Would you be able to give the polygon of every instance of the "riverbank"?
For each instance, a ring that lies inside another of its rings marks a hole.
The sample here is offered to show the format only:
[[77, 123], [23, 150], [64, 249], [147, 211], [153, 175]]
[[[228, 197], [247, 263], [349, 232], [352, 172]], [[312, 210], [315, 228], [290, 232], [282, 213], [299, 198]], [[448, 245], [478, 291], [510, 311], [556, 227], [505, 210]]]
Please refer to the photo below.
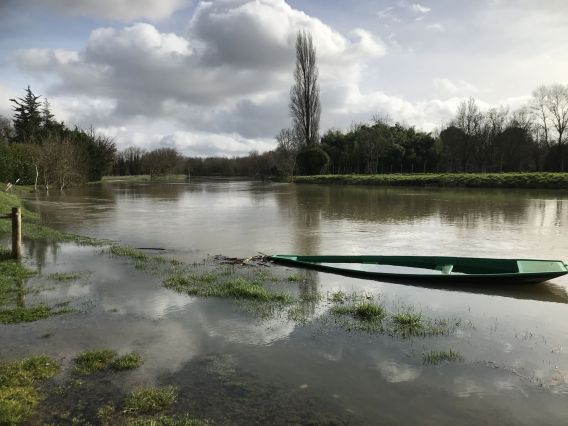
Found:
[[443, 174], [388, 174], [366, 175], [332, 175], [298, 176], [294, 177], [293, 182], [301, 184], [326, 184], [388, 186], [414, 186], [447, 187], [496, 188], [558, 189], [568, 189], [568, 173], [458, 173], [452, 174], [447, 173]]

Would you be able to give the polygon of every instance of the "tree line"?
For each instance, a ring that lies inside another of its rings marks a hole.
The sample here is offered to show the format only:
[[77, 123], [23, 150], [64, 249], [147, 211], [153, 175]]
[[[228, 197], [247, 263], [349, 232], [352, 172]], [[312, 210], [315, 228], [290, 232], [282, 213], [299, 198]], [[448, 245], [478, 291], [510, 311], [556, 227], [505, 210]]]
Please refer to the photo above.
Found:
[[28, 85], [24, 97], [11, 99], [13, 106], [13, 120], [0, 116], [0, 181], [27, 184], [42, 185], [48, 189], [52, 187], [62, 189], [66, 187], [99, 180], [111, 170], [116, 152], [115, 144], [110, 138], [96, 134], [93, 129], [68, 128], [63, 122], [56, 121], [50, 109], [48, 99], [34, 94]]

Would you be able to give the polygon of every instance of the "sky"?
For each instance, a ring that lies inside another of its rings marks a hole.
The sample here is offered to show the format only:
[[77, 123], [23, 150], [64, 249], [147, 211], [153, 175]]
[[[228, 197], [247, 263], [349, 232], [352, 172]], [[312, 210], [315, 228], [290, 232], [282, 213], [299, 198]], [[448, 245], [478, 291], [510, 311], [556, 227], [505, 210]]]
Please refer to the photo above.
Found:
[[291, 123], [288, 107], [294, 60], [294, 43], [298, 30], [308, 30], [312, 35], [318, 58], [322, 108], [321, 133], [331, 128], [346, 130], [354, 122], [367, 122], [378, 115], [430, 132], [450, 121], [461, 101], [474, 96], [482, 108], [507, 105], [513, 110], [527, 102], [537, 85], [568, 82], [568, 1], [559, 0], [303, 0], [0, 0], [0, 115], [12, 116], [10, 98], [23, 95], [26, 87], [48, 99], [56, 118], [69, 126], [90, 127], [114, 139], [119, 149], [134, 145], [145, 149], [172, 147], [189, 156], [235, 156], [276, 148], [275, 135]]

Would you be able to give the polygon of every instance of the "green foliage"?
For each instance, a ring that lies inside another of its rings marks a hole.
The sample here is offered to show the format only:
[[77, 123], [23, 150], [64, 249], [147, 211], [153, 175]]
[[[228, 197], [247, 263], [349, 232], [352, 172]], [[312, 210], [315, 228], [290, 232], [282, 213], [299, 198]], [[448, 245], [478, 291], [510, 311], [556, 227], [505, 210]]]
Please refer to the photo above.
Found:
[[35, 147], [28, 144], [8, 144], [0, 142], [0, 182], [7, 182], [14, 183], [18, 180], [18, 184], [33, 184], [35, 177], [35, 169], [32, 158]]
[[177, 391], [175, 387], [171, 386], [166, 386], [164, 387], [154, 387], [140, 388], [135, 390], [126, 398], [124, 411], [125, 413], [137, 415], [142, 414], [153, 414], [164, 410], [171, 406], [175, 401], [177, 397]]
[[298, 183], [340, 184], [390, 186], [430, 186], [455, 187], [502, 188], [530, 188], [563, 189], [568, 188], [568, 173], [502, 173], [484, 174], [480, 173], [454, 174], [449, 173], [443, 174], [409, 174], [347, 175], [296, 176], [293, 182]]
[[451, 349], [449, 350], [436, 350], [424, 353], [423, 354], [423, 364], [438, 364], [442, 362], [452, 362], [459, 361], [463, 360], [463, 356], [457, 352], [456, 352]]
[[108, 368], [113, 360], [117, 356], [117, 352], [113, 350], [96, 350], [92, 351], [87, 351], [80, 354], [75, 358], [75, 369], [79, 374], [88, 375]]
[[28, 85], [25, 97], [9, 99], [13, 104], [14, 111], [13, 124], [15, 135], [13, 141], [21, 143], [37, 143], [40, 136], [42, 122], [41, 111], [41, 103], [39, 100], [40, 96], [35, 95]]
[[52, 359], [46, 356], [33, 356], [20, 361], [4, 362], [0, 363], [0, 424], [19, 424], [23, 422], [32, 414], [33, 410], [39, 401], [39, 397], [36, 386], [39, 382], [52, 378], [59, 370], [58, 364]]
[[326, 172], [330, 162], [329, 155], [319, 147], [315, 146], [304, 149], [298, 154], [296, 160], [296, 174], [305, 175], [317, 175]]
[[117, 357], [110, 365], [111, 369], [118, 371], [128, 370], [135, 369], [141, 366], [143, 363], [142, 357], [138, 354], [133, 352]]

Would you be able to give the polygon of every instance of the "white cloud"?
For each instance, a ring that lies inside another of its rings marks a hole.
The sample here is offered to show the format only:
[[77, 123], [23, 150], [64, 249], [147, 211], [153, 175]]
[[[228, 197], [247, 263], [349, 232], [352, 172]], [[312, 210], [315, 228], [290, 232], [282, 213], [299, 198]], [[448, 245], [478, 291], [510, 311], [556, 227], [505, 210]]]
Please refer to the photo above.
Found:
[[[56, 113], [69, 124], [94, 125], [116, 138], [121, 145], [130, 143], [134, 139], [142, 144], [153, 145], [173, 144], [185, 152], [203, 155], [218, 153], [229, 155], [245, 154], [252, 149], [263, 150], [273, 147], [271, 140], [280, 128], [289, 125], [287, 102], [294, 62], [294, 45], [298, 29], [306, 29], [311, 33], [317, 51], [321, 86], [349, 83], [357, 84], [365, 64], [388, 53], [386, 46], [380, 38], [365, 29], [356, 28], [347, 35], [341, 34], [319, 20], [291, 7], [283, 0], [257, 0], [245, 2], [200, 3], [196, 8], [185, 37], [172, 33], [163, 33], [151, 24], [139, 23], [123, 28], [99, 28], [92, 31], [84, 48], [77, 52], [45, 49], [31, 49], [18, 52], [17, 61], [21, 69], [39, 76], [51, 76], [48, 94]], [[144, 126], [152, 128], [144, 138]]]
[[479, 89], [474, 85], [464, 80], [457, 80], [453, 81], [449, 79], [445, 78], [434, 78], [432, 81], [437, 91], [443, 95], [458, 96], [472, 96], [478, 93]]
[[410, 5], [410, 8], [413, 12], [418, 13], [424, 14], [430, 12], [432, 8], [424, 6], [420, 4], [415, 3], [415, 4]]
[[96, 18], [131, 21], [139, 19], [158, 20], [162, 20], [170, 16], [177, 10], [187, 4], [187, 0], [86, 0], [35, 0], [35, 3], [44, 7], [50, 7], [65, 15], [83, 16]]
[[437, 32], [443, 32], [445, 31], [445, 27], [441, 24], [437, 23], [433, 24], [431, 24], [426, 26], [426, 29], [429, 30]]
[[12, 105], [9, 99], [14, 98], [18, 96], [15, 91], [8, 87], [4, 86], [0, 83], [0, 115], [7, 117], [11, 117], [13, 112], [12, 109]]
[[222, 154], [229, 157], [246, 155], [252, 151], [264, 152], [276, 148], [275, 143], [273, 139], [247, 139], [237, 134], [217, 134], [206, 132], [178, 132], [162, 137], [157, 144], [161, 147], [168, 147], [175, 148], [182, 153], [189, 156], [209, 156]]
[[60, 49], [49, 49], [31, 48], [33, 49], [22, 50], [17, 53], [17, 60], [29, 70], [35, 70], [39, 71], [46, 70], [63, 65], [69, 64], [73, 62], [78, 62], [79, 57], [77, 52]]

